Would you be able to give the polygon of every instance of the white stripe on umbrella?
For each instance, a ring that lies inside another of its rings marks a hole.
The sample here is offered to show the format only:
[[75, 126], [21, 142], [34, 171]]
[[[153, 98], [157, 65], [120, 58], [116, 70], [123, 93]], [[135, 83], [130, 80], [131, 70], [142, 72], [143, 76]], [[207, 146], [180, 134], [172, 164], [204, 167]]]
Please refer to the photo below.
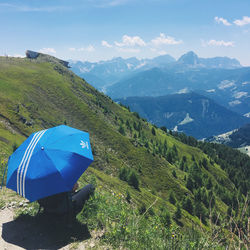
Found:
[[19, 188], [20, 183], [19, 178], [20, 180], [20, 172], [23, 166], [24, 160], [25, 162], [28, 155], [27, 153], [30, 149], [31, 146], [32, 148], [33, 142], [36, 139], [40, 132], [38, 132], [35, 134], [34, 135], [27, 148], [24, 154], [20, 164], [18, 167], [17, 174], [17, 193], [21, 194], [20, 193], [20, 186]]
[[36, 137], [34, 141], [32, 143], [31, 147], [30, 147], [25, 159], [23, 163], [20, 175], [20, 179], [19, 182], [20, 188], [19, 186], [20, 190], [18, 191], [20, 191], [20, 195], [23, 195], [23, 190], [22, 188], [23, 184], [22, 186], [23, 175], [25, 167], [26, 164], [28, 159], [31, 152], [34, 147], [35, 144], [37, 140], [44, 130], [39, 132], [38, 132]]
[[29, 166], [30, 160], [32, 156], [34, 150], [37, 144], [41, 138], [47, 130], [44, 130], [39, 136], [39, 138], [37, 139], [35, 144], [34, 147], [33, 147], [28, 159], [27, 163], [26, 163], [23, 179], [23, 197], [25, 197], [25, 181], [27, 170]]

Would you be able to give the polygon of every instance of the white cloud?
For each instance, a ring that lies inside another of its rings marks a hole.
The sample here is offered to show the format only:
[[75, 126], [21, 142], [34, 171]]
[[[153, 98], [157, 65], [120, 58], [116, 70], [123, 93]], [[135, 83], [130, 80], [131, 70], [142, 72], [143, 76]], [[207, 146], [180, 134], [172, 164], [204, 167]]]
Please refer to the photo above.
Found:
[[116, 48], [117, 51], [125, 53], [139, 53], [140, 51], [140, 49], [130, 48]]
[[146, 43], [138, 36], [133, 36], [133, 37], [126, 35], [125, 34], [122, 38], [122, 42], [121, 43], [114, 41], [116, 42], [114, 42], [116, 46], [121, 47], [128, 46], [126, 47], [142, 46], [140, 47], [145, 46], [146, 46]]
[[229, 41], [227, 42], [222, 40], [218, 41], [217, 41], [213, 39], [212, 39], [206, 43], [204, 43], [203, 41], [202, 46], [208, 45], [209, 46], [221, 46], [228, 47], [232, 47], [234, 46], [234, 42], [233, 41]]
[[39, 50], [39, 52], [47, 54], [56, 54], [56, 50], [53, 48], [43, 48]]
[[113, 48], [111, 47], [113, 46], [106, 41], [104, 40], [101, 42], [102, 46], [109, 48]]
[[73, 52], [76, 51], [76, 48], [69, 48], [69, 51]]
[[155, 48], [150, 48], [151, 51], [159, 55], [164, 55], [168, 53], [164, 50], [158, 50]]
[[240, 19], [235, 20], [234, 23], [235, 24], [238, 26], [243, 26], [249, 24], [250, 24], [250, 17], [246, 16], [243, 16], [243, 19], [240, 20]]
[[107, 1], [103, 1], [106, 3], [102, 3], [104, 4], [100, 7], [106, 7], [106, 6], [108, 7], [111, 6], [109, 7], [113, 6], [117, 6], [125, 4], [127, 1], [128, 0], [111, 0], [113, 1], [109, 0]]
[[216, 16], [214, 19], [217, 23], [221, 23], [226, 26], [231, 26], [232, 24], [227, 21], [228, 20], [221, 17], [220, 18]]
[[95, 50], [95, 49], [92, 45], [88, 45], [90, 46], [79, 48], [78, 51], [94, 52]]
[[88, 0], [87, 2], [94, 7], [98, 8], [102, 8], [113, 7], [123, 5], [130, 1], [131, 0]]
[[175, 45], [183, 43], [183, 41], [181, 40], [178, 41], [174, 38], [170, 36], [165, 36], [165, 34], [164, 33], [160, 33], [160, 36], [155, 38], [151, 40], [151, 43], [156, 46], [165, 45]]
[[164, 50], [161, 50], [157, 52], [159, 55], [166, 55], [168, 53]]
[[22, 5], [18, 5], [6, 3], [0, 3], [0, 7], [4, 8], [11, 11], [26, 12], [47, 12], [62, 11], [71, 9], [71, 7], [58, 6], [42, 7], [33, 7]]

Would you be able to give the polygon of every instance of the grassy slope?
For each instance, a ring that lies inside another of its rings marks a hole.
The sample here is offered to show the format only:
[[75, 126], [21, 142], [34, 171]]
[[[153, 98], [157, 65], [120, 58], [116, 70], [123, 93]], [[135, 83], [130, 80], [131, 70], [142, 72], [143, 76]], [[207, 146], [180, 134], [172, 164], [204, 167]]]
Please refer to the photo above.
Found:
[[[132, 139], [135, 129], [131, 135], [129, 130], [125, 129], [127, 135], [121, 135], [118, 131], [120, 125], [124, 126], [127, 119], [131, 125], [141, 123], [143, 134], [148, 141], [152, 140], [150, 147], [157, 141], [162, 143], [166, 139], [169, 147], [176, 145], [179, 159], [186, 155], [188, 164], [192, 164], [192, 155], [198, 161], [208, 157], [200, 149], [185, 145], [157, 128], [155, 137], [151, 132], [152, 125], [140, 119], [123, 107], [119, 106], [106, 96], [97, 91], [83, 80], [61, 65], [41, 60], [20, 59], [0, 57], [0, 152], [1, 162], [6, 161], [8, 156], [12, 151], [12, 146], [15, 142], [18, 146], [31, 132], [65, 123], [69, 125], [89, 132], [95, 160], [88, 171], [95, 174], [104, 185], [123, 193], [128, 189], [131, 193], [132, 199], [139, 204], [143, 202], [148, 206], [159, 196], [159, 204], [164, 204], [171, 212], [175, 212], [175, 207], [167, 201], [170, 190], [174, 191], [178, 201], [187, 194], [193, 197], [192, 193], [185, 187], [184, 172], [158, 155], [153, 156], [150, 150], [146, 149], [141, 141]], [[118, 178], [118, 170], [124, 166], [136, 170], [139, 175], [141, 191], [137, 191]], [[225, 173], [218, 165], [209, 163], [208, 170], [201, 169], [212, 177], [213, 183], [217, 183], [217, 177], [224, 178], [230, 190], [233, 186]], [[197, 223], [197, 219], [185, 212], [182, 221], [187, 226], [193, 221]], [[218, 200], [221, 209], [224, 213], [227, 208], [225, 204]], [[173, 169], [177, 174], [177, 179], [172, 176]]]

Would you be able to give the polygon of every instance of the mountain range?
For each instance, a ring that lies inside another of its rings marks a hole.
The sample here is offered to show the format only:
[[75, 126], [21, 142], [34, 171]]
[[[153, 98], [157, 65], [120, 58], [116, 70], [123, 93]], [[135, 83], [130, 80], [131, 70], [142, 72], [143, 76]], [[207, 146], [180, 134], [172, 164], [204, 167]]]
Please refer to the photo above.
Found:
[[194, 91], [211, 98], [215, 101], [231, 110], [247, 116], [250, 111], [250, 67], [242, 67], [238, 60], [226, 57], [202, 58], [198, 57], [194, 52], [188, 52], [176, 60], [168, 54], [151, 59], [144, 59], [130, 58], [126, 59], [120, 58], [115, 58], [111, 60], [94, 63], [76, 61], [78, 62], [71, 61], [72, 71], [89, 82], [93, 86], [106, 93], [113, 98], [121, 98], [131, 96], [156, 96]]
[[[248, 117], [250, 116], [250, 67], [242, 67], [238, 60], [226, 57], [200, 58], [192, 51], [183, 55], [177, 60], [168, 55], [161, 56], [151, 59], [141, 59], [131, 58], [127, 59], [117, 58], [107, 61], [102, 61], [98, 63], [80, 62], [71, 62], [72, 70], [77, 74], [85, 79], [98, 89], [106, 93], [114, 99], [132, 97], [146, 97], [150, 96], [154, 97], [195, 92], [214, 101], [217, 105], [217, 111], [219, 110], [218, 105], [222, 106], [228, 109], [226, 113], [230, 110], [239, 114]], [[174, 123], [170, 121], [173, 117], [166, 122], [159, 119], [158, 114], [164, 112], [161, 107], [157, 107], [154, 111], [154, 115], [150, 118], [139, 108], [141, 115], [146, 117], [155, 124], [166, 125], [174, 129], [187, 113], [184, 109], [179, 108], [178, 112], [182, 112], [182, 116], [177, 119]], [[225, 121], [224, 131], [222, 124], [219, 127], [211, 124], [211, 127], [218, 128], [205, 133], [208, 136], [214, 135], [238, 128], [242, 123], [233, 122], [232, 119], [226, 120], [222, 119], [221, 122]], [[204, 136], [200, 129], [190, 128], [196, 124], [194, 122], [184, 126], [191, 127], [187, 130], [178, 128], [182, 131], [200, 138]], [[200, 122], [199, 128], [205, 127], [208, 123], [204, 122], [204, 117], [196, 117], [196, 121]], [[172, 104], [168, 107], [168, 112], [176, 112]], [[183, 103], [186, 103], [185, 95], [179, 95], [178, 100], [183, 97]], [[238, 121], [242, 121], [247, 119], [239, 117]], [[217, 113], [218, 116], [223, 117], [222, 113]], [[234, 112], [231, 117], [236, 117]], [[231, 127], [234, 123], [236, 127]], [[216, 134], [211, 134], [212, 131]]]
[[117, 101], [130, 108], [131, 110], [139, 113], [143, 117], [152, 123], [160, 127], [164, 126], [174, 131], [184, 132], [185, 134], [193, 136], [200, 139], [219, 134], [225, 131], [229, 131], [233, 129], [238, 128], [242, 125], [250, 121], [250, 119], [241, 115], [231, 111], [220, 105], [219, 105], [209, 98], [193, 92], [191, 93], [181, 94], [177, 94], [155, 97], [129, 97], [121, 99], [117, 99]]
[[114, 58], [112, 60], [102, 61], [94, 63], [69, 60], [72, 71], [89, 82], [95, 87], [100, 90], [105, 90], [105, 88], [134, 73], [162, 65], [165, 65], [170, 63], [175, 62], [175, 59], [169, 55], [165, 55], [150, 59], [143, 59], [141, 60], [134, 57], [128, 58], [129, 59], [124, 59], [120, 57]]
[[180, 70], [187, 67], [192, 69], [196, 68], [215, 68], [232, 69], [241, 67], [240, 63], [235, 59], [231, 59], [226, 57], [204, 58], [200, 58], [193, 52], [189, 52], [181, 57], [176, 62], [176, 59], [169, 55], [164, 55], [160, 56], [150, 59], [138, 59], [134, 57], [126, 59], [120, 57], [110, 60], [93, 63], [85, 61], [85, 62], [69, 60], [72, 71], [81, 77], [87, 80], [91, 84], [98, 89], [106, 91], [106, 87], [113, 85], [113, 84], [129, 77], [139, 72], [141, 72], [155, 68], [164, 68], [166, 67], [170, 69], [177, 68]]

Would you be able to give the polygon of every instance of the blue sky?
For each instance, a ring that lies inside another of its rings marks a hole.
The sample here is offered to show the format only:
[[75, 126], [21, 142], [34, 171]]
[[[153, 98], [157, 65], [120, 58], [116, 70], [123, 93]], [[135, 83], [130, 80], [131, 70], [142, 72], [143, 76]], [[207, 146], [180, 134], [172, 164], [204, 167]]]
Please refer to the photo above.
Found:
[[8, 54], [13, 56], [24, 55], [26, 49], [38, 51], [50, 54], [63, 59], [70, 59], [86, 61], [94, 61], [105, 60], [120, 56], [125, 57], [150, 58], [167, 53], [177, 58], [191, 50], [203, 57], [226, 56], [236, 58], [245, 66], [250, 66], [250, 0], [10, 0], [0, 0], [0, 55]]

